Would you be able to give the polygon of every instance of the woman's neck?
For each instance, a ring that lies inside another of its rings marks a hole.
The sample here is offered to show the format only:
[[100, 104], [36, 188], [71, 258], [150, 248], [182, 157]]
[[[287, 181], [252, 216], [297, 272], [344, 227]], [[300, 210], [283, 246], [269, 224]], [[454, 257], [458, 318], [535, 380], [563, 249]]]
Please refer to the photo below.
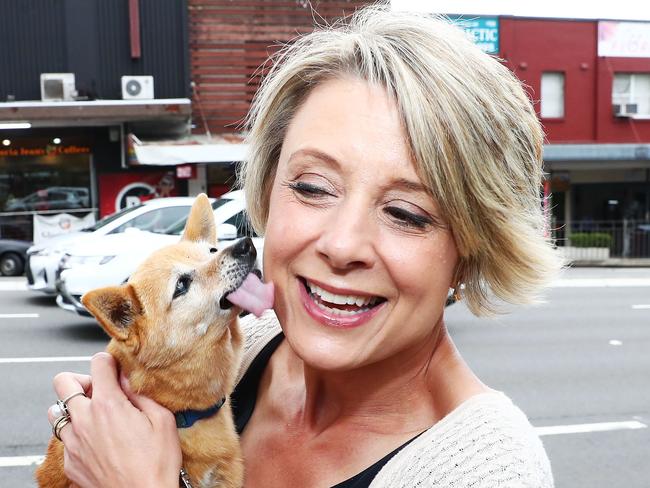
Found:
[[[414, 347], [377, 363], [345, 372], [331, 372], [314, 369], [305, 364], [291, 349], [285, 341], [278, 350], [278, 366], [285, 368], [272, 389], [282, 394], [274, 396], [275, 402], [282, 402], [283, 409], [276, 410], [284, 417], [285, 424], [303, 431], [310, 431], [317, 434], [337, 424], [345, 424], [346, 428], [358, 428], [379, 433], [393, 434], [421, 431], [439, 420], [483, 386], [474, 376], [459, 355], [441, 321], [428, 337]], [[281, 384], [279, 391], [274, 387]]]

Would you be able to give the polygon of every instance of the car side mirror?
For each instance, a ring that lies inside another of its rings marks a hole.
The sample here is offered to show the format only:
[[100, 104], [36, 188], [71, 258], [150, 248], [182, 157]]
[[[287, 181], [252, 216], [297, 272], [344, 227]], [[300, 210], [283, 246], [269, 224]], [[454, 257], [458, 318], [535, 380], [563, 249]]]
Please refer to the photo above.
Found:
[[238, 236], [237, 229], [234, 225], [226, 223], [222, 223], [217, 226], [217, 238], [219, 241], [228, 240], [235, 240]]

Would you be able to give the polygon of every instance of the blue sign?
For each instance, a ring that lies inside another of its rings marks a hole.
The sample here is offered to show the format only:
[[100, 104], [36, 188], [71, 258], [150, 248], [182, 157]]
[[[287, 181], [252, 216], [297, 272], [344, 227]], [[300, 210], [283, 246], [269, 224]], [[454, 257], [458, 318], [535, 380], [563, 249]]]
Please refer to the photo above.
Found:
[[464, 29], [477, 46], [485, 52], [489, 54], [498, 54], [499, 50], [499, 22], [497, 17], [487, 17], [459, 18], [451, 18], [453, 23]]

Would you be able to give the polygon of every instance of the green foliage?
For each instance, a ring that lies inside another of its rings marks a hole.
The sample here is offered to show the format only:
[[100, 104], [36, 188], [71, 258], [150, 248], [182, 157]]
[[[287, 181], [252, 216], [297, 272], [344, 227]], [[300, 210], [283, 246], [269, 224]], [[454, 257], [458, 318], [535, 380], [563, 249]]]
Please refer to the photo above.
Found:
[[578, 232], [570, 234], [570, 241], [572, 246], [580, 248], [595, 247], [603, 247], [610, 248], [612, 242], [612, 238], [611, 234], [600, 232]]

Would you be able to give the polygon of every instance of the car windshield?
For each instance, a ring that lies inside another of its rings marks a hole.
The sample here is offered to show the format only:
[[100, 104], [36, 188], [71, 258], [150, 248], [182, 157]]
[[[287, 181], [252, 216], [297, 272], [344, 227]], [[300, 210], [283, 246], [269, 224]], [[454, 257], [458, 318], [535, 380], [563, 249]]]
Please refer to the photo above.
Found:
[[101, 219], [91, 226], [81, 229], [82, 232], [93, 232], [126, 214], [127, 214], [141, 207], [142, 204], [137, 205], [125, 208], [113, 214], [107, 216]]
[[[181, 235], [182, 231], [184, 230], [187, 219], [187, 216], [185, 216], [178, 220], [169, 226], [163, 233], [171, 235]], [[215, 200], [212, 204], [213, 211], [227, 203], [234, 201], [229, 198], [220, 198]]]

